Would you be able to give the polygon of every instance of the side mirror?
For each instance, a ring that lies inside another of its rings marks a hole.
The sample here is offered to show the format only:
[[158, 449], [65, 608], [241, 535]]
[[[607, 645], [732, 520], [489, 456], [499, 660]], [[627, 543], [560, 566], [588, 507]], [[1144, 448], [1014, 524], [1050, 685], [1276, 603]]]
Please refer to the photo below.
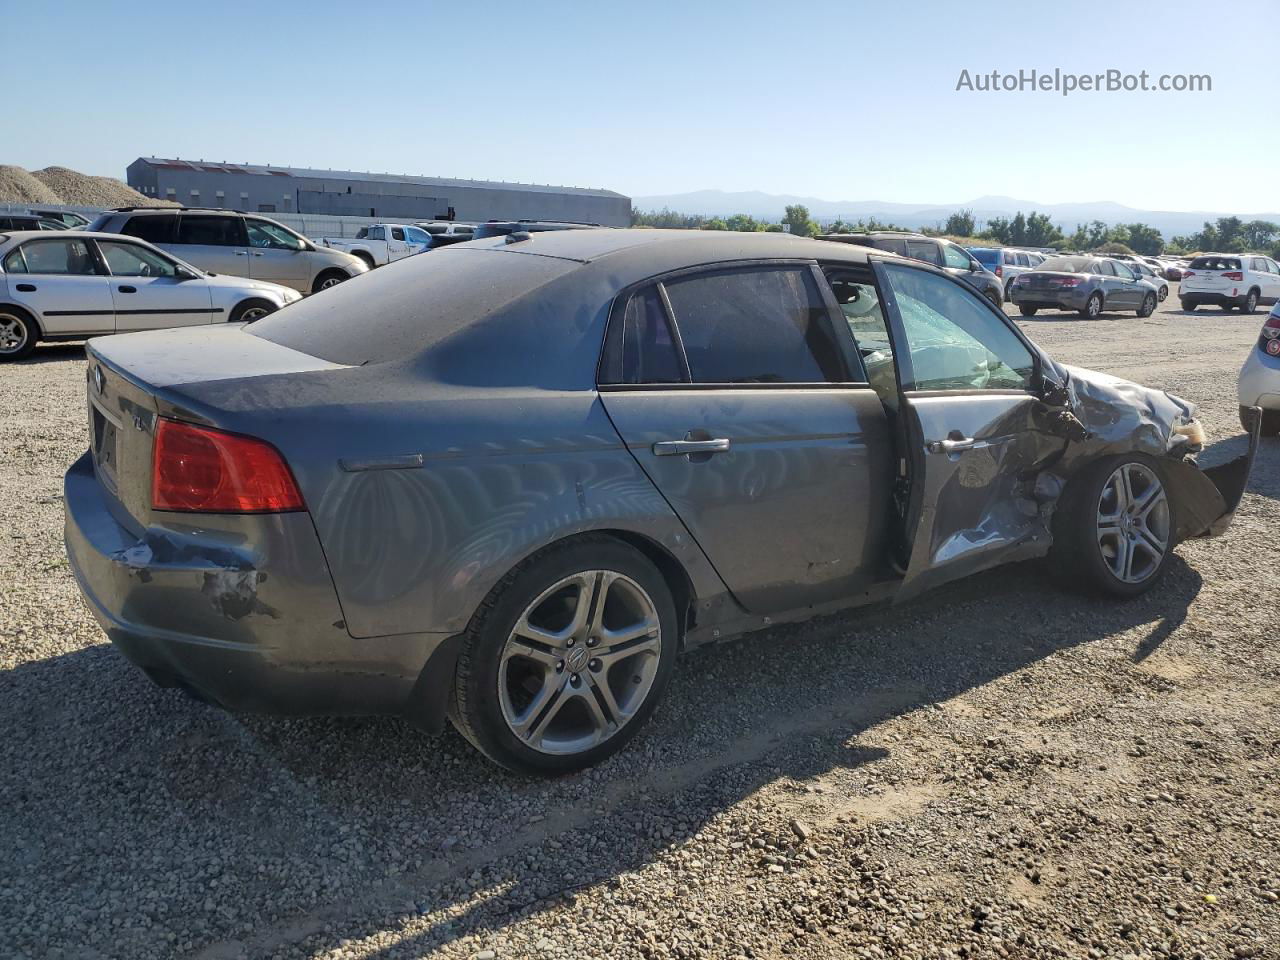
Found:
[[184, 281], [198, 279], [198, 275], [185, 267], [180, 266], [176, 268], [175, 277], [179, 281]]

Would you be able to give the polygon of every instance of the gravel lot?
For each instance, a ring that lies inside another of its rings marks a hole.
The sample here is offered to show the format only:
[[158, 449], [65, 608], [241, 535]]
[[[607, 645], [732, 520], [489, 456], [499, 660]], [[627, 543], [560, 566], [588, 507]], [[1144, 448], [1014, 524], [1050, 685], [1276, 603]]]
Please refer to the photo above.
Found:
[[[62, 552], [61, 474], [86, 445], [82, 349], [54, 345], [23, 364], [0, 368], [0, 509], [9, 520], [0, 528], [0, 954], [6, 957], [236, 958], [789, 957], [1280, 957], [1280, 651], [1276, 651], [1276, 572], [1280, 567], [1280, 443], [1265, 440], [1250, 491], [1225, 538], [1184, 544], [1160, 588], [1134, 603], [1098, 603], [1058, 588], [1035, 563], [969, 579], [903, 609], [854, 613], [689, 654], [653, 723], [624, 754], [585, 774], [550, 782], [525, 781], [495, 770], [452, 733], [431, 739], [396, 721], [235, 718], [153, 686], [111, 649], [82, 605]], [[1059, 359], [1158, 385], [1201, 403], [1215, 463], [1244, 449], [1236, 412], [1235, 376], [1263, 318], [1208, 310], [1183, 315], [1174, 294], [1151, 319], [1109, 315], [1095, 323], [1044, 313], [1023, 326]]]

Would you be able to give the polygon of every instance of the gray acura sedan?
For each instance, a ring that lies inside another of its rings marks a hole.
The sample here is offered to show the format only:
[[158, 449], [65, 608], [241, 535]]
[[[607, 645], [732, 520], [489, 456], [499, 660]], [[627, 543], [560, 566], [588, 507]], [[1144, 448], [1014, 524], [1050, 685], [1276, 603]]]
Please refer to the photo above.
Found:
[[457, 245], [382, 268], [250, 325], [103, 337], [88, 346], [89, 449], [65, 477], [66, 549], [86, 600], [114, 644], [153, 679], [234, 711], [400, 714], [433, 731], [448, 717], [483, 753], [511, 769], [548, 774], [582, 768], [621, 748], [657, 705], [682, 649], [767, 625], [874, 602], [907, 599], [930, 587], [999, 564], [1050, 554], [1057, 574], [1119, 598], [1154, 586], [1179, 540], [1222, 532], [1241, 498], [1257, 439], [1256, 418], [1248, 457], [1202, 472], [1194, 459], [1205, 439], [1192, 404], [1154, 389], [1056, 363], [970, 287], [939, 269], [874, 249], [771, 234], [640, 230], [517, 232]]

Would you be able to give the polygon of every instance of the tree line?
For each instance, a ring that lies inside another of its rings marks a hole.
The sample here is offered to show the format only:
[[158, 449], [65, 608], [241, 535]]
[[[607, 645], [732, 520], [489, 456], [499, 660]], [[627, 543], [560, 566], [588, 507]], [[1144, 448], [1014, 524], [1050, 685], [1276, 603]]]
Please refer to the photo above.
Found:
[[823, 226], [814, 221], [805, 205], [788, 205], [777, 223], [740, 214], [725, 218], [683, 214], [665, 209], [658, 211], [632, 210], [632, 226], [642, 227], [739, 231], [746, 232], [788, 232], [801, 236], [815, 236], [821, 233], [846, 233], [897, 230], [943, 236], [971, 245], [982, 242], [1021, 247], [1049, 247], [1061, 250], [1080, 251], [1101, 250], [1149, 255], [1211, 251], [1229, 253], [1260, 251], [1280, 259], [1280, 224], [1262, 220], [1245, 221], [1235, 216], [1218, 218], [1215, 223], [1206, 221], [1199, 232], [1166, 240], [1158, 229], [1143, 223], [1109, 225], [1100, 220], [1078, 225], [1070, 235], [1054, 224], [1048, 214], [1018, 211], [1013, 217], [995, 217], [980, 226], [971, 210], [962, 209], [931, 228], [911, 228], [877, 220], [873, 217], [852, 222], [838, 218]]

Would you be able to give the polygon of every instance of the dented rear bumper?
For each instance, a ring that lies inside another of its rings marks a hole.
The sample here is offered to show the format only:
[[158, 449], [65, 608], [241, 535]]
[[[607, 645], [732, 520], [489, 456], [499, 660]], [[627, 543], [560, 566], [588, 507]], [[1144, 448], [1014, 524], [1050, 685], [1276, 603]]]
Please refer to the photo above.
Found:
[[[219, 531], [219, 518], [175, 514], [171, 525], [131, 531], [94, 473], [88, 453], [69, 469], [64, 479], [65, 541], [68, 558], [87, 605], [115, 646], [159, 685], [181, 688], [203, 700], [237, 711], [297, 714], [408, 714], [414, 688], [432, 654], [447, 637], [430, 633], [356, 640], [348, 633], [309, 514], [294, 513], [235, 519]], [[236, 525], [255, 524], [252, 537]]]

